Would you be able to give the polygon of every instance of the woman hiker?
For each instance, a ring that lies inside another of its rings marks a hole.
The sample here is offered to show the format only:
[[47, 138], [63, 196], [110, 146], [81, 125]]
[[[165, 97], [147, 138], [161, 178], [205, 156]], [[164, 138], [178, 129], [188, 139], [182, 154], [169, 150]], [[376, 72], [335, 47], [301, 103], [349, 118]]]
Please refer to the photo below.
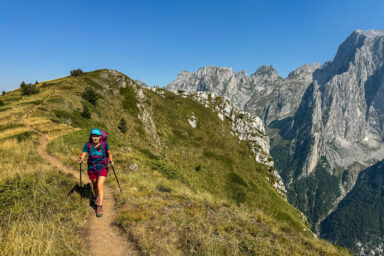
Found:
[[[102, 132], [98, 129], [92, 129], [90, 133], [90, 138], [89, 142], [85, 143], [81, 154], [78, 159], [79, 164], [80, 162], [81, 164], [88, 152], [88, 176], [92, 183], [94, 195], [93, 206], [96, 202], [97, 209], [96, 210], [96, 216], [101, 217], [103, 213], [102, 204], [103, 206], [104, 193], [103, 186], [108, 173], [108, 161], [113, 167], [112, 155], [107, 141], [102, 140]], [[106, 139], [106, 133], [105, 136]]]

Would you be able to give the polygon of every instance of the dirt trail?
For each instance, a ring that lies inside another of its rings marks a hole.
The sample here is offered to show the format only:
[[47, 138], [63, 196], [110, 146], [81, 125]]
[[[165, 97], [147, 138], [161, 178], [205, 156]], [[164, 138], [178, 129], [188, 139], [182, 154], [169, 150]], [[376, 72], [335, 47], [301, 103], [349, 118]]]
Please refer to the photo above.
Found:
[[[90, 206], [90, 212], [87, 218], [85, 226], [86, 232], [86, 242], [90, 255], [99, 256], [128, 255], [140, 255], [139, 251], [136, 245], [127, 239], [129, 235], [125, 234], [125, 239], [117, 227], [112, 225], [115, 215], [114, 207], [115, 205], [115, 200], [113, 196], [113, 190], [105, 183], [104, 188], [103, 217], [97, 218], [94, 211]], [[36, 105], [25, 113], [21, 119], [25, 126], [29, 129], [40, 134], [39, 146], [38, 146], [37, 151], [40, 156], [54, 166], [66, 173], [70, 173], [79, 179], [79, 171], [66, 166], [57, 158], [47, 153], [46, 149], [48, 144], [48, 141], [46, 135], [25, 122], [25, 118], [44, 102], [48, 97], [41, 103]], [[85, 166], [82, 177], [83, 181], [90, 182], [86, 172], [86, 164]]]

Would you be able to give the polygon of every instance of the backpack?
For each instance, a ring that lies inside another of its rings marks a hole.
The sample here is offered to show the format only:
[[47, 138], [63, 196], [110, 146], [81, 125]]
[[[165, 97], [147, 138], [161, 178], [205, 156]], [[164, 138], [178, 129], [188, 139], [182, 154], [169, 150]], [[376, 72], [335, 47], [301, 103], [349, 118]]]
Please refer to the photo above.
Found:
[[[101, 136], [100, 143], [103, 149], [104, 155], [102, 156], [99, 155], [93, 156], [90, 155], [90, 151], [92, 146], [91, 140], [91, 135], [89, 136], [89, 140], [87, 145], [88, 153], [88, 157], [87, 164], [89, 165], [93, 165], [94, 172], [95, 170], [96, 172], [96, 165], [94, 161], [91, 161], [92, 160], [97, 158], [104, 157], [102, 164], [108, 166], [108, 158], [107, 154], [106, 149], [107, 133], [105, 131], [101, 131]], [[93, 162], [93, 164], [91, 163]]]

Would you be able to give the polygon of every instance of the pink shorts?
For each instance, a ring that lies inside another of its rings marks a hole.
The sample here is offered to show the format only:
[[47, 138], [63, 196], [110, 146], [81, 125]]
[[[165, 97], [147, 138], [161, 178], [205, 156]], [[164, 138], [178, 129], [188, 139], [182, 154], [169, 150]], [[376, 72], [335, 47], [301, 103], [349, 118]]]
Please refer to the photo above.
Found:
[[108, 171], [108, 167], [103, 168], [102, 170], [98, 171], [88, 171], [88, 175], [90, 180], [96, 179], [100, 176], [104, 176], [107, 177]]

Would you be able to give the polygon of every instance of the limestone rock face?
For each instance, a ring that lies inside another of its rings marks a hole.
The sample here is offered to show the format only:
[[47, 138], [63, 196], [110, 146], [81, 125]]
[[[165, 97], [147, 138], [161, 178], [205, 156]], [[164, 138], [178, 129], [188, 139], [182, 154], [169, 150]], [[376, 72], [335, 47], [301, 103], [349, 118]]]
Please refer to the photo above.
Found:
[[[384, 110], [383, 106], [384, 94], [384, 32], [376, 31], [354, 31], [350, 37], [341, 45], [333, 61], [327, 63], [313, 74], [314, 82], [313, 97], [307, 100], [311, 101], [316, 98], [318, 105], [306, 110], [312, 112], [313, 117], [311, 123], [317, 125], [316, 130], [310, 134], [319, 133], [321, 138], [318, 144], [310, 150], [311, 154], [317, 150], [316, 156], [324, 155], [333, 167], [341, 166], [346, 169], [356, 161], [366, 167], [384, 158], [383, 137]], [[313, 169], [313, 163], [304, 167], [303, 171], [310, 173]]]
[[286, 79], [281, 78], [275, 69], [271, 66], [261, 66], [249, 77], [245, 71], [235, 72], [230, 68], [209, 66], [198, 69], [196, 72], [192, 73], [185, 71], [179, 73], [177, 78], [164, 88], [170, 90], [197, 91], [204, 91], [213, 92], [221, 96], [225, 96], [240, 108], [249, 112], [256, 114], [268, 123], [274, 119], [292, 115], [299, 105], [301, 97], [308, 86], [312, 81], [312, 72], [320, 66], [317, 62], [312, 65], [305, 65], [292, 72]]
[[[240, 109], [239, 107], [235, 105], [226, 97], [219, 97], [216, 93], [204, 92], [191, 92], [176, 90], [173, 93], [180, 94], [183, 98], [191, 97], [192, 99], [201, 103], [208, 108], [212, 108], [217, 114], [219, 118], [223, 121], [226, 119], [230, 121], [231, 125], [231, 133], [238, 138], [247, 142], [250, 146], [256, 161], [271, 167], [271, 173], [274, 177], [273, 185], [280, 194], [286, 197], [286, 190], [283, 182], [278, 172], [274, 170], [273, 166], [274, 166], [273, 160], [270, 156], [269, 151], [270, 150], [269, 137], [265, 134], [265, 130], [263, 122], [260, 118]], [[196, 128], [196, 119], [193, 114], [188, 120], [188, 121], [192, 127]], [[160, 91], [163, 89], [153, 88], [152, 90], [157, 92], [161, 95]]]
[[334, 59], [321, 66], [317, 63], [302, 66], [289, 74], [287, 78], [281, 78], [272, 66], [262, 66], [248, 78], [245, 72], [233, 72], [230, 68], [204, 67], [193, 73], [184, 73], [166, 87], [168, 89], [194, 91], [209, 91], [228, 98], [240, 108], [260, 117], [266, 126], [266, 132], [271, 138], [271, 152], [276, 168], [283, 179], [287, 189], [289, 201], [306, 214], [314, 231], [318, 232], [319, 223], [335, 209], [338, 204], [354, 186], [360, 171], [384, 159], [384, 31], [370, 30], [355, 30], [339, 47]]

